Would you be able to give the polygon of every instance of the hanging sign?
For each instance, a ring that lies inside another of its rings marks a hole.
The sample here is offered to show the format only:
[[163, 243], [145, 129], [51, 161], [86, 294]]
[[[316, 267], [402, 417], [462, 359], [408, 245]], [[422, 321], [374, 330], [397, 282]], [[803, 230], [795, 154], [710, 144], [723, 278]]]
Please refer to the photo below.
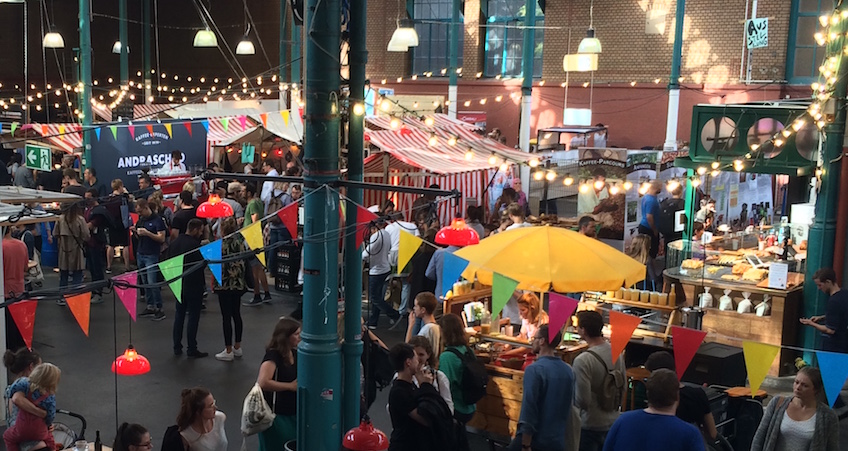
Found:
[[768, 46], [768, 18], [754, 18], [746, 21], [746, 40], [748, 49], [763, 48]]

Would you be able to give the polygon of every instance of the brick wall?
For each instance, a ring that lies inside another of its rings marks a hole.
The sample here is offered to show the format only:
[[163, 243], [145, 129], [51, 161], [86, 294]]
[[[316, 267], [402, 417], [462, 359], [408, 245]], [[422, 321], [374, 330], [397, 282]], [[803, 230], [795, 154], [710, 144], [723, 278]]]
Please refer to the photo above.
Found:
[[484, 66], [485, 22], [486, 18], [482, 16], [481, 4], [484, 0], [466, 0], [464, 14], [465, 31], [463, 47], [463, 61], [460, 62], [463, 68], [463, 73], [468, 77], [475, 76], [476, 73], [483, 71]]
[[366, 68], [366, 76], [375, 82], [385, 78], [391, 80], [408, 75], [411, 66], [410, 54], [399, 52], [387, 52], [386, 47], [394, 31], [397, 27], [397, 19], [399, 15], [399, 2], [395, 0], [369, 0], [367, 4], [367, 39], [368, 61]]

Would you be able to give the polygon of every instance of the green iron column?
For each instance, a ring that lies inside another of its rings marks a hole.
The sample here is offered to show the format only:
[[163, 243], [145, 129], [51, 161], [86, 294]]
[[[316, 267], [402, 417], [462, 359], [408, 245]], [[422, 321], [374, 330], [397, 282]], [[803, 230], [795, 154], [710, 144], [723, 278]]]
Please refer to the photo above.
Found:
[[449, 74], [448, 113], [449, 117], [455, 119], [457, 114], [458, 102], [458, 76], [457, 72], [458, 68], [458, 37], [463, 31], [463, 22], [461, 18], [461, 0], [452, 0], [452, 17], [449, 29], [449, 66], [448, 70]]
[[521, 114], [519, 136], [519, 145], [522, 151], [528, 152], [530, 143], [530, 120], [532, 112], [532, 82], [533, 82], [535, 43], [536, 0], [525, 0], [525, 6], [524, 29], [522, 53], [522, 74], [523, 78], [521, 91], [522, 95]]
[[79, 0], [79, 22], [80, 44], [79, 62], [80, 64], [80, 81], [81, 98], [79, 107], [81, 122], [84, 130], [82, 134], [83, 140], [83, 166], [87, 167], [92, 164], [91, 157], [90, 134], [89, 129], [92, 123], [91, 91], [92, 87], [91, 64], [90, 8], [90, 0]]
[[[841, 161], [837, 160], [842, 152], [846, 118], [846, 92], [848, 92], [848, 62], [842, 57], [837, 76], [838, 80], [832, 96], [836, 103], [835, 109], [836, 113], [834, 120], [824, 128], [826, 141], [822, 157], [822, 172], [820, 189], [816, 201], [814, 222], [810, 228], [808, 240], [807, 262], [804, 289], [804, 304], [803, 315], [807, 317], [823, 314], [827, 296], [818, 289], [813, 281], [813, 275], [818, 269], [833, 266], [837, 207]], [[830, 30], [836, 33], [838, 37], [827, 45], [827, 55], [840, 55], [845, 44], [845, 37], [848, 21], [842, 20]], [[803, 348], [815, 348], [819, 332], [811, 327], [801, 326]], [[834, 1], [834, 9], [838, 8], [840, 1]]]
[[129, 49], [128, 44], [127, 21], [127, 0], [119, 0], [119, 40], [121, 44], [120, 55], [120, 67], [121, 87], [128, 86], [129, 78], [128, 55]]
[[303, 84], [301, 67], [302, 45], [302, 37], [301, 35], [303, 27], [297, 24], [293, 14], [292, 20], [291, 41], [291, 74], [290, 81], [299, 85]]
[[[289, 2], [288, 0], [280, 0], [280, 17], [279, 68], [278, 72], [280, 81], [282, 83], [287, 83], [289, 80], [288, 74], [289, 68], [289, 62], [287, 59], [288, 31], [286, 26], [287, 24], [287, 6]], [[283, 99], [283, 94], [281, 91], [280, 95]]]
[[[305, 19], [309, 32], [305, 39], [306, 73], [304, 89], [305, 112], [304, 117], [305, 214], [303, 271], [304, 275], [302, 341], [298, 350], [298, 389], [297, 448], [304, 450], [339, 450], [341, 443], [341, 400], [341, 358], [337, 326], [339, 271], [339, 196], [325, 186], [339, 180], [339, 113], [340, 65], [338, 51], [340, 44], [341, 9], [340, 0], [308, 0], [305, 7]], [[330, 54], [326, 49], [336, 49]]]
[[[347, 188], [348, 199], [346, 209], [344, 290], [345, 308], [344, 326], [345, 330], [343, 353], [344, 358], [343, 431], [356, 427], [360, 418], [360, 359], [363, 349], [363, 343], [361, 339], [362, 282], [362, 257], [356, 245], [356, 234], [361, 233], [357, 228], [357, 205], [363, 203], [363, 193], [361, 188]], [[347, 179], [362, 182], [364, 169], [364, 114], [354, 114], [354, 105], [360, 105], [364, 108], [365, 70], [367, 61], [366, 34], [366, 20], [367, 4], [366, 0], [351, 2], [350, 11], [350, 49], [349, 53], [350, 71], [350, 81]]]
[[144, 101], [147, 105], [151, 103], [149, 99], [152, 94], [152, 80], [151, 49], [151, 11], [150, 0], [143, 0], [143, 65]]
[[673, 151], [677, 150], [677, 132], [679, 112], [679, 103], [680, 91], [679, 82], [682, 53], [683, 35], [683, 30], [685, 15], [685, 0], [677, 0], [675, 22], [675, 32], [673, 50], [671, 74], [668, 87], [669, 95], [669, 103], [667, 119], [666, 139], [663, 148], [667, 151]]

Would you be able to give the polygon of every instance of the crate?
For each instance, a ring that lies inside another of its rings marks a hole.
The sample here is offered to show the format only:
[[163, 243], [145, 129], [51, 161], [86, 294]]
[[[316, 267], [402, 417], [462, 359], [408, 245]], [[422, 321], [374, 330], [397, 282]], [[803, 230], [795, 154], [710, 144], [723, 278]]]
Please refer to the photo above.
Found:
[[276, 263], [274, 268], [271, 268], [274, 274], [275, 282], [275, 290], [279, 291], [294, 292], [299, 292], [302, 288], [298, 283], [297, 279], [301, 261], [301, 249], [297, 246], [282, 246], [276, 250]]

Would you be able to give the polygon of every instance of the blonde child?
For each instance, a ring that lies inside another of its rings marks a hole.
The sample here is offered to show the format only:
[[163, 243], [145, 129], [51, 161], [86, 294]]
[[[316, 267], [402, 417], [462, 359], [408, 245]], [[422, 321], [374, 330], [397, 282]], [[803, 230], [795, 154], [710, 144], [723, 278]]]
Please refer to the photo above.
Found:
[[14, 425], [5, 431], [3, 437], [7, 451], [19, 451], [21, 443], [29, 441], [44, 441], [48, 449], [55, 449], [54, 439], [49, 429], [54, 419], [56, 411], [56, 403], [55, 394], [60, 379], [61, 371], [58, 367], [50, 363], [41, 363], [35, 367], [28, 378], [19, 378], [10, 388], [11, 398], [14, 403], [20, 407], [24, 397], [43, 410], [44, 416], [38, 416], [20, 408]]

